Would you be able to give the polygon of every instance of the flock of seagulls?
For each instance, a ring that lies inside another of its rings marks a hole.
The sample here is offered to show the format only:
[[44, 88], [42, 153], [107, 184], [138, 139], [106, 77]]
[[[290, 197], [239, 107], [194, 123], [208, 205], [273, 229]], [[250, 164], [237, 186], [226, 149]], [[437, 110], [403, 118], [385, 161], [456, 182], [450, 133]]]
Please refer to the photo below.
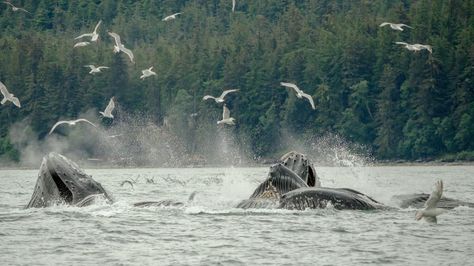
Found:
[[230, 93], [231, 93], [239, 91], [239, 89], [229, 89], [231, 90], [226, 90], [222, 92], [220, 96], [216, 97], [210, 95], [206, 95], [203, 97], [203, 101], [205, 101], [209, 99], [213, 99], [216, 103], [224, 103], [223, 108], [223, 112], [222, 119], [218, 121], [217, 122], [218, 125], [223, 124], [231, 125], [235, 125], [235, 119], [231, 117], [230, 116], [230, 111], [226, 105], [224, 97]]
[[[431, 45], [421, 44], [409, 44], [405, 42], [403, 42], [397, 41], [396, 44], [403, 45], [406, 49], [410, 51], [417, 52], [425, 49], [426, 50], [430, 52], [431, 55], [432, 53], [432, 47]], [[414, 29], [410, 26], [402, 23], [397, 24], [397, 23], [384, 22], [379, 25], [379, 27], [391, 26], [389, 27], [394, 30], [403, 31], [403, 27]]]

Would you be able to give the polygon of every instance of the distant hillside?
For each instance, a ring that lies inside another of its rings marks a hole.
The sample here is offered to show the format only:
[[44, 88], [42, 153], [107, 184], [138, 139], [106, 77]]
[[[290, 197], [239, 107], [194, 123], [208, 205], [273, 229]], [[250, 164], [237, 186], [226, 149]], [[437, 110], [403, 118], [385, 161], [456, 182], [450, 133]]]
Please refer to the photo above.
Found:
[[[201, 153], [206, 143], [201, 136], [217, 135], [216, 121], [220, 119], [222, 107], [212, 101], [201, 101], [205, 94], [220, 95], [223, 89], [235, 88], [241, 91], [229, 96], [227, 105], [237, 122], [233, 132], [238, 140], [245, 142], [257, 156], [275, 154], [283, 148], [281, 138], [286, 131], [302, 139], [334, 133], [350, 142], [366, 146], [379, 159], [412, 159], [462, 155], [468, 159], [474, 156], [474, 0], [457, 1], [447, 0], [382, 0], [378, 1], [288, 0], [238, 1], [233, 13], [231, 0], [157, 1], [107, 0], [57, 0], [11, 1], [31, 12], [14, 11], [7, 5], [0, 2], [0, 80], [21, 100], [22, 108], [18, 109], [10, 103], [0, 106], [0, 156], [18, 159], [18, 151], [10, 137], [11, 126], [20, 121], [27, 121], [40, 141], [44, 139], [53, 124], [60, 118], [74, 118], [93, 108], [103, 110], [111, 97], [115, 96], [121, 112], [133, 115], [145, 115], [158, 126], [167, 121], [169, 127], [182, 142], [187, 153]], [[118, 32], [124, 45], [133, 51], [136, 63], [132, 64], [126, 55], [113, 53], [113, 40], [106, 31]], [[93, 31], [100, 19], [99, 41], [84, 47], [73, 48], [76, 36]], [[314, 98], [316, 110], [312, 110], [308, 101], [296, 98], [294, 92], [279, 85], [283, 81], [295, 83]], [[409, 51], [395, 41], [432, 45], [433, 51]], [[400, 31], [378, 26], [383, 22], [403, 23], [413, 27]], [[110, 66], [101, 73], [92, 76], [84, 65], [90, 64]], [[141, 71], [152, 66], [157, 75], [140, 81]], [[162, 22], [162, 18], [177, 12], [183, 13], [172, 20]], [[103, 126], [108, 127], [112, 122], [103, 119]]]

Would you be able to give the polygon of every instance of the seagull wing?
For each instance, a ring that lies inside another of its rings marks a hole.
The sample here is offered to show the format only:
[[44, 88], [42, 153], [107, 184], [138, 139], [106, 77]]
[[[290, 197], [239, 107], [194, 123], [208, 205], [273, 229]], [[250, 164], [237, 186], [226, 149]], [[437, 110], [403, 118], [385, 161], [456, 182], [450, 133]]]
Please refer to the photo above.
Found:
[[83, 34], [75, 38], [76, 39], [80, 39], [86, 37], [91, 37], [94, 35], [91, 33], [86, 33], [84, 34]]
[[223, 110], [223, 120], [225, 119], [229, 119], [230, 117], [230, 111], [224, 103]]
[[30, 12], [23, 8], [18, 8], [18, 10], [25, 12], [29, 14], [32, 14]]
[[307, 99], [308, 99], [311, 105], [313, 110], [315, 110], [315, 106], [312, 96], [301, 91], [301, 95]]
[[69, 121], [57, 121], [59, 122], [55, 123], [51, 130], [49, 131], [48, 135], [49, 135], [54, 131], [56, 127], [60, 125], [65, 123], [69, 124], [71, 122]]
[[399, 24], [400, 28], [401, 27], [414, 28], [410, 26], [405, 24]]
[[124, 53], [128, 55], [132, 63], [134, 63], [134, 56], [131, 50], [126, 48], [123, 46], [119, 48], [121, 49], [120, 50], [124, 52]]
[[384, 22], [380, 24], [379, 27], [383, 27], [387, 25], [388, 25], [392, 24], [388, 22]]
[[103, 20], [100, 20], [94, 29], [94, 31], [92, 32], [96, 33], [98, 29], [98, 28], [100, 25], [102, 21]]
[[19, 108], [21, 108], [21, 105], [19, 100], [16, 96], [15, 98], [13, 95], [11, 100], [14, 104], [15, 105]]
[[2, 2], [4, 3], [13, 7], [14, 7], [14, 5], [7, 1]]
[[216, 98], [212, 96], [208, 95], [207, 95], [203, 97], [203, 100], [214, 99], [215, 101]]
[[115, 108], [114, 97], [112, 97], [109, 102], [104, 112], [104, 113], [109, 114], [111, 114], [114, 108]]
[[425, 203], [425, 208], [427, 209], [436, 208], [437, 203], [438, 203], [441, 198], [443, 191], [443, 184], [442, 180], [439, 180], [436, 182], [435, 189], [431, 194], [427, 201]]
[[174, 13], [172, 16], [174, 17], [181, 14], [181, 12], [177, 12], [179, 13]]
[[236, 0], [232, 0], [232, 12], [236, 11], [235, 10], [236, 2]]
[[77, 123], [75, 122], [84, 122], [88, 123], [93, 126], [97, 128], [97, 126], [88, 120], [86, 119], [80, 118], [82, 119], [78, 119], [71, 122]]
[[92, 70], [96, 68], [94, 65], [84, 65], [84, 67], [87, 67], [91, 69]]
[[223, 99], [226, 95], [230, 93], [239, 91], [239, 89], [230, 89], [232, 90], [227, 90], [223, 91], [220, 97], [218, 97]]
[[122, 43], [121, 45], [121, 40], [119, 35], [113, 32], [108, 32], [109, 35], [114, 38], [115, 42], [118, 47], [121, 47]]
[[4, 95], [2, 96], [7, 97], [8, 94], [9, 96], [9, 93], [5, 85], [1, 82], [0, 83], [0, 92]]
[[282, 87], [283, 86], [294, 89], [297, 92], [301, 92], [301, 90], [294, 84], [293, 83], [282, 82], [280, 83]]
[[100, 66], [96, 68], [100, 69], [98, 70], [103, 69], [107, 69], [110, 67], [104, 66]]
[[405, 45], [405, 46], [409, 44], [405, 42], [400, 42], [398, 41], [394, 43], [401, 45]]

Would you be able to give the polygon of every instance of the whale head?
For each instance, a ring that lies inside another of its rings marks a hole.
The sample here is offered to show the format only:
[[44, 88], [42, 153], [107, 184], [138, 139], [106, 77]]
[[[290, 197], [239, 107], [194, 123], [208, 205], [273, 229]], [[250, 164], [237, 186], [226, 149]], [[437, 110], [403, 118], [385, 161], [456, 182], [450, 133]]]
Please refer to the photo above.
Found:
[[111, 198], [102, 186], [88, 175], [76, 164], [62, 155], [55, 153], [51, 153], [44, 157], [41, 164], [37, 180], [32, 197], [26, 208], [35, 207], [45, 207], [57, 204], [75, 205], [79, 203], [84, 207], [84, 199], [89, 198], [94, 195], [101, 195], [106, 199], [111, 200]]

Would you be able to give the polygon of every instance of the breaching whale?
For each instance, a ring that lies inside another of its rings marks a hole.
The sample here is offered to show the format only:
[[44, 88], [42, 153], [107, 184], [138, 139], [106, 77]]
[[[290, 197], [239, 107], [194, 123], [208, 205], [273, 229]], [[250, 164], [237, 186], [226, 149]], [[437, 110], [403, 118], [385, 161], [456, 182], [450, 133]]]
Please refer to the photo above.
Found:
[[98, 199], [103, 199], [107, 202], [112, 202], [112, 198], [100, 184], [82, 170], [73, 162], [62, 155], [55, 153], [51, 153], [43, 158], [40, 168], [36, 184], [31, 199], [25, 208], [40, 207], [45, 207], [57, 204], [64, 204], [78, 206], [80, 207], [89, 205], [93, 203]]

